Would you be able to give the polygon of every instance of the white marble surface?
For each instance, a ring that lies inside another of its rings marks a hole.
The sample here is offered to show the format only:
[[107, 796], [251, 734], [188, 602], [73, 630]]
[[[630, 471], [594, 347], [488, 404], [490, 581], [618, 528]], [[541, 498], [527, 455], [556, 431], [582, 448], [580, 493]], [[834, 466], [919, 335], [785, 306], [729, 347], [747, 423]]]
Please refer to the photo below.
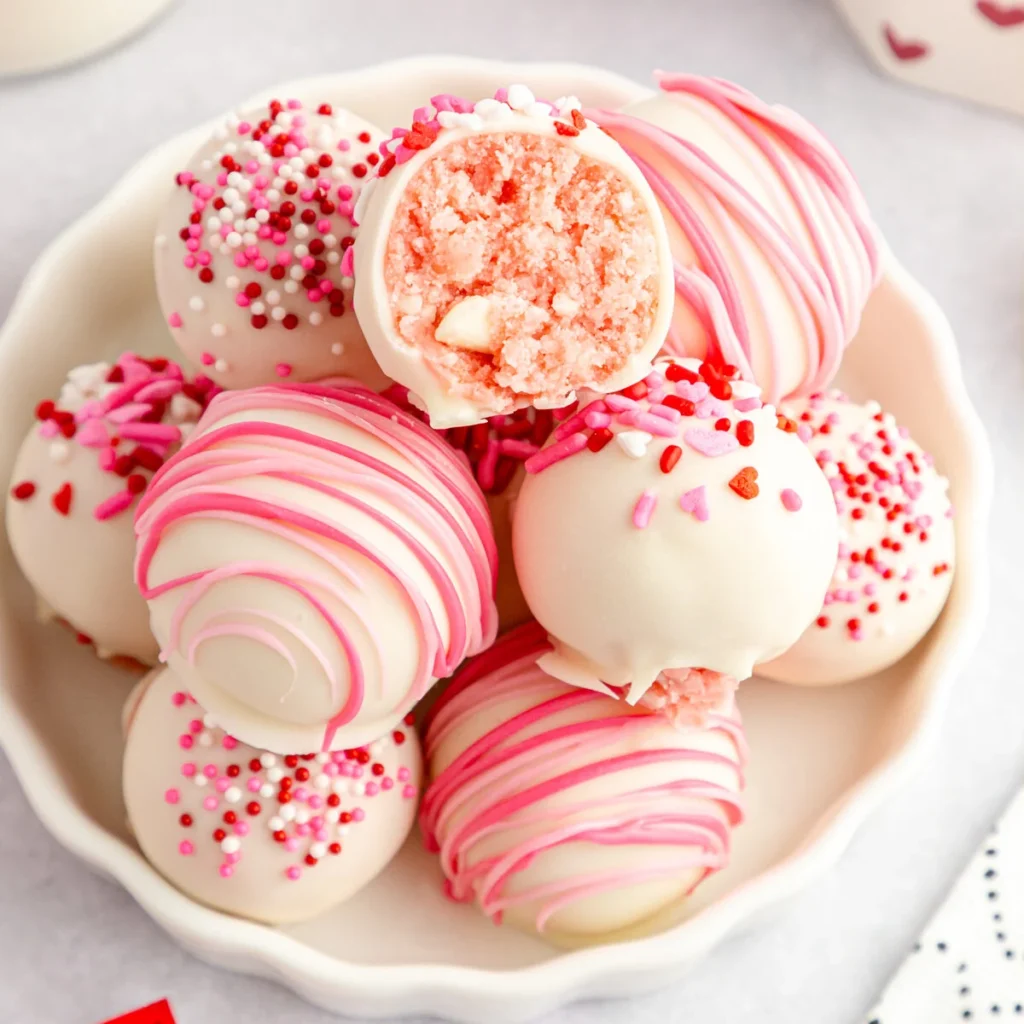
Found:
[[[491, 7], [471, 0], [377, 0], [362, 7], [348, 0], [182, 0], [153, 30], [95, 63], [52, 77], [0, 83], [0, 316], [4, 315], [28, 266], [46, 243], [99, 198], [131, 163], [157, 142], [276, 80], [356, 66], [407, 53], [443, 51], [513, 59], [569, 59], [598, 64], [643, 79], [655, 65], [732, 77], [771, 99], [795, 105], [834, 138], [853, 165], [894, 249], [944, 306], [960, 338], [968, 386], [990, 430], [997, 461], [993, 610], [982, 646], [956, 693], [940, 743], [925, 773], [872, 818], [830, 876], [743, 935], [732, 937], [687, 976], [659, 995], [629, 1002], [571, 1007], [549, 1023], [620, 1021], [713, 1024], [853, 1024], [860, 1021], [984, 831], [1024, 774], [1024, 687], [1013, 666], [1020, 629], [1021, 506], [1024, 490], [1024, 124], [932, 95], [919, 94], [875, 76], [825, 0], [520, 0]], [[269, 983], [225, 974], [191, 960], [157, 929], [118, 887], [96, 877], [60, 848], [34, 819], [5, 761], [0, 759], [0, 1017], [6, 1022], [93, 1023], [158, 997], [169, 996], [181, 1024], [245, 1021], [327, 1022], [331, 1019]]]

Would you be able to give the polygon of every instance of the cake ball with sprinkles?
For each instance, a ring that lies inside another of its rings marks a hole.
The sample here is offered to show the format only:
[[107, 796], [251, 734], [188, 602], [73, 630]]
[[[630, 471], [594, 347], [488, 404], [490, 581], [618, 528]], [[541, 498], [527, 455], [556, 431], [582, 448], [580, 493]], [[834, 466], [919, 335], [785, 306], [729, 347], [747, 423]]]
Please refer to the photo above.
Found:
[[382, 160], [359, 202], [360, 235], [354, 247], [355, 306], [368, 342], [386, 375], [406, 386], [437, 428], [469, 425], [525, 407], [556, 408], [570, 403], [579, 389], [614, 390], [642, 379], [665, 338], [673, 310], [673, 266], [666, 229], [652, 189], [621, 147], [580, 113], [577, 100], [540, 101], [524, 85], [514, 85], [476, 103], [448, 95], [435, 96], [381, 147]]
[[469, 470], [440, 436], [391, 402], [361, 385], [300, 384], [221, 392], [210, 405], [196, 433], [155, 478], [137, 514], [137, 582], [150, 607], [152, 625], [166, 659], [195, 698], [229, 730], [251, 743], [283, 753], [354, 746], [372, 740], [402, 718], [438, 679], [448, 677], [464, 658], [491, 645], [497, 630], [494, 590], [496, 554], [486, 503]]
[[367, 348], [351, 306], [352, 276], [348, 253], [358, 231], [353, 210], [361, 189], [381, 159], [377, 148], [384, 135], [357, 115], [326, 103], [307, 105], [294, 99], [227, 116], [174, 180], [173, 188], [160, 221], [155, 242], [155, 266], [158, 297], [172, 334], [189, 360], [225, 388], [241, 388], [282, 381], [302, 381], [344, 375], [378, 386], [384, 380]]
[[421, 828], [429, 847], [437, 852], [451, 899], [473, 903], [494, 922], [537, 933], [557, 946], [577, 946], [625, 939], [667, 928], [685, 912], [687, 898], [703, 880], [729, 864], [734, 829], [742, 820], [746, 741], [731, 695], [710, 711], [704, 725], [675, 728], [662, 717], [593, 692], [570, 687], [542, 671], [537, 661], [550, 646], [542, 629], [531, 623], [502, 638], [493, 648], [465, 665], [431, 711], [424, 736], [430, 780], [421, 811]]
[[932, 459], [878, 402], [856, 403], [836, 390], [787, 404], [786, 410], [809, 435], [808, 444], [831, 487], [840, 521], [839, 557], [820, 612], [797, 643], [778, 658], [758, 668], [758, 674], [783, 682], [813, 685], [839, 684], [884, 670], [908, 653], [926, 634], [942, 611], [951, 587], [955, 558], [955, 539], [948, 480], [939, 473]]
[[193, 900], [235, 915], [273, 924], [304, 921], [349, 898], [372, 880], [398, 852], [415, 820], [421, 776], [421, 750], [412, 724], [402, 721], [367, 745], [332, 752], [279, 755], [247, 745], [217, 726], [166, 668], [146, 687], [130, 717], [123, 764], [123, 792], [130, 826], [145, 857], [169, 882]]
[[125, 657], [148, 665], [156, 662], [158, 648], [150, 630], [147, 609], [134, 584], [134, 511], [153, 474], [189, 433], [217, 388], [206, 376], [188, 377], [177, 364], [165, 358], [144, 358], [127, 352], [115, 361], [84, 364], [71, 370], [56, 396], [38, 402], [34, 421], [18, 453], [9, 487], [6, 513], [7, 531], [16, 560], [37, 594], [41, 615], [68, 623], [83, 644], [92, 643], [103, 657]]
[[548, 444], [525, 462], [526, 476], [513, 511], [513, 549], [519, 582], [531, 611], [553, 639], [553, 649], [539, 659], [546, 671], [568, 682], [624, 695], [631, 702], [645, 700], [685, 718], [688, 709], [697, 714], [762, 662], [790, 647], [819, 612], [837, 556], [837, 517], [831, 491], [792, 421], [761, 402], [756, 385], [736, 379], [736, 368], [686, 360], [660, 362], [646, 379], [626, 389], [590, 401], [555, 429]]

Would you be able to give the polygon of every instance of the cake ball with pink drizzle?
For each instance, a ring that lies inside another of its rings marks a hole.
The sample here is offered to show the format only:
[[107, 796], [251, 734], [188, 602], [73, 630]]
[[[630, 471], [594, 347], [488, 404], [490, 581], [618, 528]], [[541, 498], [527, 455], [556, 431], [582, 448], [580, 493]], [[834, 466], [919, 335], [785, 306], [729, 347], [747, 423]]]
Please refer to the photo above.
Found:
[[154, 246], [158, 297], [173, 336], [189, 360], [226, 388], [242, 388], [288, 380], [315, 380], [344, 374], [378, 387], [385, 380], [366, 346], [351, 306], [351, 271], [345, 257], [358, 231], [353, 209], [361, 188], [381, 158], [376, 148], [384, 137], [376, 127], [348, 111], [324, 103], [307, 107], [294, 99], [227, 116], [179, 174], [160, 221]]
[[548, 444], [525, 462], [527, 474], [513, 511], [513, 551], [520, 584], [531, 611], [550, 634], [555, 648], [540, 658], [544, 669], [564, 681], [653, 702], [656, 707], [696, 711], [751, 673], [755, 664], [785, 651], [819, 612], [837, 556], [837, 518], [831, 491], [793, 423], [762, 403], [755, 384], [734, 379], [735, 368], [684, 360], [659, 363], [643, 382], [589, 402], [556, 428]]
[[360, 385], [336, 382], [260, 388], [217, 395], [188, 444], [159, 472], [138, 512], [137, 576], [163, 656], [196, 699], [229, 731], [256, 745], [280, 752], [348, 747], [370, 741], [401, 719], [434, 683], [494, 640], [497, 624], [493, 596], [497, 554], [484, 498], [468, 469], [441, 437], [392, 403]]
[[474, 903], [494, 921], [537, 932], [554, 944], [571, 946], [618, 940], [667, 927], [680, 917], [687, 897], [704, 878], [728, 865], [732, 830], [741, 820], [745, 740], [731, 697], [724, 699], [701, 727], [674, 728], [665, 718], [593, 692], [567, 686], [542, 671], [537, 659], [550, 649], [543, 630], [531, 623], [502, 638], [492, 649], [465, 665], [429, 716], [424, 744], [431, 780], [422, 805], [421, 826], [429, 846], [438, 852], [451, 898]]
[[406, 387], [437, 428], [471, 424], [530, 405], [549, 409], [570, 403], [578, 389], [614, 390], [644, 377], [666, 336], [673, 302], [673, 267], [666, 228], [650, 185], [619, 145], [579, 112], [577, 100], [540, 101], [524, 85], [514, 85], [476, 103], [444, 95], [414, 113], [411, 128], [396, 129], [381, 149], [383, 158], [357, 209], [362, 228], [354, 252], [356, 310], [368, 342], [385, 373]]
[[779, 657], [758, 668], [758, 674], [783, 682], [816, 685], [840, 683], [879, 672], [904, 657], [925, 635], [942, 611], [950, 590], [955, 559], [955, 543], [948, 480], [937, 472], [931, 457], [876, 402], [856, 403], [840, 392], [832, 391], [789, 403], [785, 409], [810, 435], [808, 443], [833, 491], [840, 522], [839, 557], [821, 611], [797, 643]]
[[295, 922], [310, 918], [349, 898], [374, 878], [397, 853], [414, 823], [421, 775], [421, 752], [415, 731], [404, 721], [366, 745], [333, 752], [283, 756], [245, 744], [221, 728], [200, 708], [171, 671], [164, 669], [142, 693], [129, 719], [123, 767], [123, 792], [131, 830], [148, 861], [177, 888], [194, 900], [238, 916], [270, 923]]
[[56, 398], [37, 403], [34, 422], [17, 456], [8, 493], [6, 515], [7, 530], [14, 555], [37, 595], [41, 616], [65, 621], [104, 657], [120, 657], [153, 665], [159, 650], [150, 630], [147, 609], [134, 584], [133, 565], [135, 547], [133, 511], [153, 474], [193, 427], [215, 389], [207, 377], [188, 378], [179, 366], [165, 358], [147, 359], [126, 352], [115, 361], [81, 365], [70, 371]]
[[657, 195], [669, 230], [676, 267], [676, 303], [666, 348], [670, 354], [708, 357], [737, 366], [744, 377], [758, 381], [770, 401], [825, 388], [837, 371], [844, 348], [856, 334], [863, 307], [879, 276], [881, 243], [855, 179], [839, 154], [817, 130], [793, 111], [766, 103], [731, 82], [685, 74], [659, 74], [659, 93], [619, 111], [586, 111], [631, 154]]

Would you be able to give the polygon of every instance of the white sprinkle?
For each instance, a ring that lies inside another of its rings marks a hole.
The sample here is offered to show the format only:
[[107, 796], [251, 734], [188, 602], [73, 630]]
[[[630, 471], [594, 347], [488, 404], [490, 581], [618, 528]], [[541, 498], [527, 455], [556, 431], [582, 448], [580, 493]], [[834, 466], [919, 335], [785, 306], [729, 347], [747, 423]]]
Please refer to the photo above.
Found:
[[211, 325], [210, 331], [212, 335], [219, 338], [225, 336], [227, 332], [225, 324], [216, 322]]
[[[271, 314], [270, 314], [273, 320], [278, 321], [282, 321], [287, 314], [284, 308], [280, 306], [272, 307]], [[293, 283], [292, 281], [287, 283]]]
[[329, 249], [338, 247], [338, 237], [331, 233], [328, 233], [322, 237], [325, 247]]
[[243, 241], [242, 236], [236, 231], [230, 231], [225, 239], [227, 245], [233, 248], [237, 248], [241, 246]]
[[229, 854], [238, 852], [241, 846], [241, 840], [236, 836], [228, 836], [220, 843], [221, 849], [224, 853]]
[[263, 315], [266, 311], [266, 307], [263, 302], [257, 301], [250, 304], [250, 311], [252, 315]]
[[239, 288], [241, 283], [239, 277], [235, 275], [229, 275], [225, 280], [225, 284], [228, 289], [235, 290]]
[[271, 306], [277, 305], [281, 300], [281, 293], [275, 289], [272, 289], [266, 292], [264, 297], [267, 303]]
[[283, 283], [283, 288], [286, 293], [293, 294], [299, 291], [299, 285], [297, 281], [293, 280], [288, 280]]
[[70, 455], [70, 448], [64, 441], [53, 441], [49, 447], [49, 455], [52, 461], [59, 464], [65, 463], [68, 459]]
[[279, 812], [280, 817], [286, 822], [294, 821], [296, 817], [296, 809], [293, 804], [289, 803], [282, 806]]
[[344, 351], [344, 345], [340, 342], [334, 342], [331, 347], [331, 353], [336, 356], [340, 356]]
[[214, 367], [217, 372], [223, 373], [227, 371], [229, 367], [228, 362], [223, 358], [219, 358], [214, 362]]
[[301, 280], [306, 275], [306, 271], [300, 266], [293, 266], [289, 272], [290, 278], [296, 281]]
[[352, 779], [349, 783], [348, 788], [350, 794], [356, 796], [362, 796], [364, 793], [364, 787], [362, 783]]
[[295, 820], [296, 824], [303, 825], [308, 823], [310, 816], [309, 811], [304, 808], [300, 808], [296, 811]]
[[211, 747], [213, 742], [213, 737], [211, 733], [207, 731], [203, 731], [198, 738], [199, 745], [203, 747]]
[[615, 435], [616, 441], [625, 453], [632, 458], [637, 459], [641, 458], [646, 454], [648, 445], [653, 438], [651, 434], [643, 431], [629, 430], [620, 432]]
[[205, 308], [205, 304], [202, 298], [198, 296], [192, 296], [189, 300], [188, 304], [190, 309], [195, 312], [202, 312]]
[[[300, 260], [311, 254], [310, 253], [308, 247], [303, 244], [299, 244], [293, 247], [293, 254], [295, 258]], [[303, 275], [306, 271], [302, 271]]]
[[340, 263], [341, 259], [341, 255], [336, 251], [331, 251], [326, 254], [326, 261], [333, 265]]
[[270, 798], [274, 796], [276, 791], [274, 786], [268, 783], [262, 785], [259, 792], [265, 798]]
[[193, 776], [193, 781], [196, 787], [202, 788], [206, 786], [208, 782], [206, 776], [201, 773], [198, 773]]
[[309, 226], [301, 222], [293, 227], [293, 232], [296, 238], [305, 239], [309, 237], [310, 231]]
[[257, 224], [265, 224], [269, 221], [270, 213], [268, 209], [262, 208], [256, 211], [253, 219], [255, 220]]
[[271, 831], [280, 831], [284, 828], [285, 822], [281, 817], [275, 815], [269, 819], [268, 826]]
[[273, 768], [278, 762], [277, 756], [269, 752], [265, 752], [261, 754], [259, 759], [261, 764], [264, 768]]
[[323, 816], [326, 822], [333, 824], [336, 824], [340, 819], [340, 810], [337, 808], [333, 808], [329, 807], [324, 811]]
[[267, 769], [267, 778], [270, 783], [278, 783], [284, 776], [284, 771], [280, 768], [276, 766], [276, 759], [268, 763], [261, 758], [261, 762]]
[[508, 106], [515, 110], [524, 110], [535, 102], [535, 98], [533, 92], [526, 86], [522, 84], [512, 84], [507, 91], [507, 98]]
[[236, 786], [231, 786], [224, 792], [224, 799], [229, 803], [238, 803], [242, 796], [242, 791]]
[[232, 212], [227, 206], [219, 210], [217, 216], [222, 224], [227, 224], [233, 222], [234, 216]]
[[320, 842], [315, 842], [310, 845], [309, 854], [318, 859], [324, 857], [327, 852], [327, 844]]
[[321, 773], [314, 778], [313, 783], [314, 787], [322, 790], [328, 788], [330, 785], [330, 777], [325, 774]]
[[309, 315], [308, 319], [310, 324], [315, 327], [321, 325], [323, 322], [323, 315], [318, 311], [314, 310]]

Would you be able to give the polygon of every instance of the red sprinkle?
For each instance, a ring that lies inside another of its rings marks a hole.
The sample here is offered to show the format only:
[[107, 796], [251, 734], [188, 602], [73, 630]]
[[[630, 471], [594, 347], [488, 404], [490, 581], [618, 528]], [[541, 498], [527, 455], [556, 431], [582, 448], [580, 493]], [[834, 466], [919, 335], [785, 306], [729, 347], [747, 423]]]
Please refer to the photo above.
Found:
[[59, 490], [53, 494], [51, 499], [53, 506], [59, 514], [66, 516], [70, 513], [73, 495], [73, 490], [70, 483], [65, 482]]
[[678, 411], [684, 416], [693, 416], [697, 410], [694, 402], [676, 395], [668, 395], [663, 399], [662, 404]]
[[36, 491], [36, 484], [30, 481], [23, 481], [12, 487], [11, 493], [14, 498], [18, 500], [26, 500], [32, 497]]
[[672, 363], [665, 370], [666, 379], [672, 382], [678, 382], [685, 381], [691, 383], [695, 383], [700, 379], [698, 374], [678, 364]]
[[737, 424], [736, 431], [736, 436], [741, 446], [747, 447], [753, 445], [755, 434], [753, 421], [747, 420], [742, 420]]
[[738, 495], [746, 500], [751, 500], [759, 494], [759, 487], [756, 481], [759, 474], [755, 468], [748, 466], [740, 470], [729, 482], [729, 487]]
[[666, 474], [670, 473], [679, 461], [682, 455], [682, 451], [680, 447], [676, 445], [669, 445], [662, 452], [659, 463], [661, 471]]
[[573, 125], [556, 120], [554, 123], [555, 130], [558, 135], [563, 136], [574, 137], [580, 135], [580, 130]]
[[603, 427], [594, 430], [588, 439], [587, 444], [587, 448], [592, 452], [600, 452], [613, 438], [613, 433], [609, 428]]

